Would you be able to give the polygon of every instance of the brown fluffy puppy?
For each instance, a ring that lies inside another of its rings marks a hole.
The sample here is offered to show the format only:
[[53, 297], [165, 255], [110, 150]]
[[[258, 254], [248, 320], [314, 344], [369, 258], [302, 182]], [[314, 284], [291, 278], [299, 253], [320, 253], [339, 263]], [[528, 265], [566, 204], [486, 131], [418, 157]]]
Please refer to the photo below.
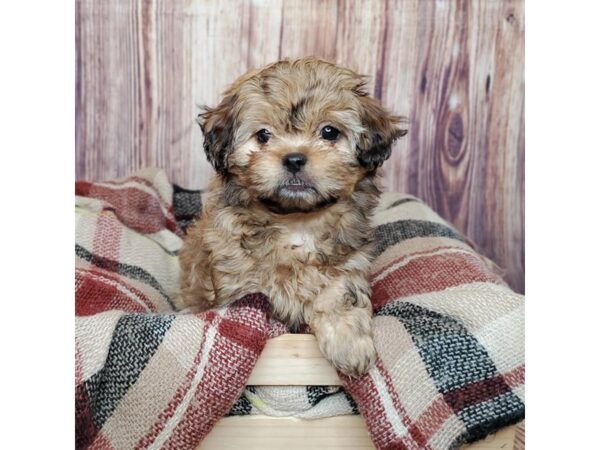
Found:
[[220, 104], [199, 116], [206, 155], [218, 173], [211, 182], [200, 219], [190, 228], [180, 255], [183, 306], [195, 306], [202, 310], [224, 305], [252, 292], [262, 292], [269, 297], [275, 317], [294, 327], [306, 322], [314, 333], [325, 356], [343, 373], [356, 377], [368, 370], [375, 358], [371, 326], [370, 286], [367, 277], [373, 237], [370, 216], [380, 194], [374, 179], [378, 168], [389, 156], [393, 141], [406, 132], [398, 128], [401, 119], [391, 115], [366, 93], [364, 76], [314, 57], [275, 63], [241, 77], [226, 91]]

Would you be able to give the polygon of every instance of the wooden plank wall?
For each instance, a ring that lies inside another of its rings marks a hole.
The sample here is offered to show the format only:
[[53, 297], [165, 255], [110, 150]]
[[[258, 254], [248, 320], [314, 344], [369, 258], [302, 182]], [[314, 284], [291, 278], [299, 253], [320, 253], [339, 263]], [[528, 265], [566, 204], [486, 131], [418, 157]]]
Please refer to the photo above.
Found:
[[391, 110], [410, 118], [409, 135], [397, 144], [391, 160], [384, 166], [384, 188], [412, 193], [422, 198], [468, 236], [506, 271], [506, 278], [516, 291], [524, 291], [524, 6], [521, 0], [337, 0], [199, 0], [177, 1], [155, 0], [77, 0], [76, 15], [77, 76], [76, 125], [76, 175], [78, 179], [98, 180], [126, 175], [138, 168], [151, 165], [165, 168], [175, 182], [190, 187], [205, 187], [211, 171], [201, 149], [202, 136], [194, 120], [200, 104], [214, 105], [227, 84], [247, 70], [286, 57], [317, 55], [345, 65], [371, 77], [373, 93]]

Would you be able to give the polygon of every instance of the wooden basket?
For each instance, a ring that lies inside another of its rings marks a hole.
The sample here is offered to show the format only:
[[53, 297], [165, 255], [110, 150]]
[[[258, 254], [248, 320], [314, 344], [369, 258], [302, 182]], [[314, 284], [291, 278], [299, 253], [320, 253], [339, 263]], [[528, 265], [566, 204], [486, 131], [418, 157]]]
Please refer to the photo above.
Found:
[[[374, 449], [362, 416], [351, 415], [309, 420], [293, 418], [281, 418], [255, 415], [226, 417], [220, 420], [198, 448], [198, 450], [236, 449], [253, 450], [345, 449], [370, 450]], [[307, 334], [286, 334], [268, 341], [248, 381], [248, 385], [341, 385], [341, 381], [332, 366], [323, 356], [318, 347], [314, 336]], [[511, 426], [472, 444], [461, 447], [470, 450], [513, 449], [516, 426]]]

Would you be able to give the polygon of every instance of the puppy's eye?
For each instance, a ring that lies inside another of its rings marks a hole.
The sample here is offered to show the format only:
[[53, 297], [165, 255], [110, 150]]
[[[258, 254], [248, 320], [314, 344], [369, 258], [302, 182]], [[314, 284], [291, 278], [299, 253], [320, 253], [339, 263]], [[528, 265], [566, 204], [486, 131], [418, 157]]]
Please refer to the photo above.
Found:
[[267, 143], [269, 140], [271, 136], [271, 134], [268, 130], [264, 129], [260, 129], [256, 134], [256, 136], [257, 140], [261, 143]]
[[320, 134], [323, 139], [332, 141], [337, 139], [340, 133], [337, 129], [331, 126], [326, 126], [321, 129], [321, 130]]

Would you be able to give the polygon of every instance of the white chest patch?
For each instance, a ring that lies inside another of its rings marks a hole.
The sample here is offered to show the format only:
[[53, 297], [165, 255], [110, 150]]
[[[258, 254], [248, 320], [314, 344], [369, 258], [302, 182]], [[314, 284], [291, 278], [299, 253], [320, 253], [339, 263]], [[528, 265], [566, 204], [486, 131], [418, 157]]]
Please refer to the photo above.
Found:
[[315, 250], [315, 242], [314, 235], [299, 227], [295, 227], [289, 230], [289, 234], [285, 240], [286, 242], [286, 247], [287, 247], [293, 250], [297, 250], [303, 253], [306, 252], [310, 252]]
[[291, 233], [290, 240], [290, 245], [293, 247], [298, 247], [307, 245], [310, 243], [314, 244], [314, 241], [311, 236], [310, 237], [307, 233], [300, 231], [296, 231]]

